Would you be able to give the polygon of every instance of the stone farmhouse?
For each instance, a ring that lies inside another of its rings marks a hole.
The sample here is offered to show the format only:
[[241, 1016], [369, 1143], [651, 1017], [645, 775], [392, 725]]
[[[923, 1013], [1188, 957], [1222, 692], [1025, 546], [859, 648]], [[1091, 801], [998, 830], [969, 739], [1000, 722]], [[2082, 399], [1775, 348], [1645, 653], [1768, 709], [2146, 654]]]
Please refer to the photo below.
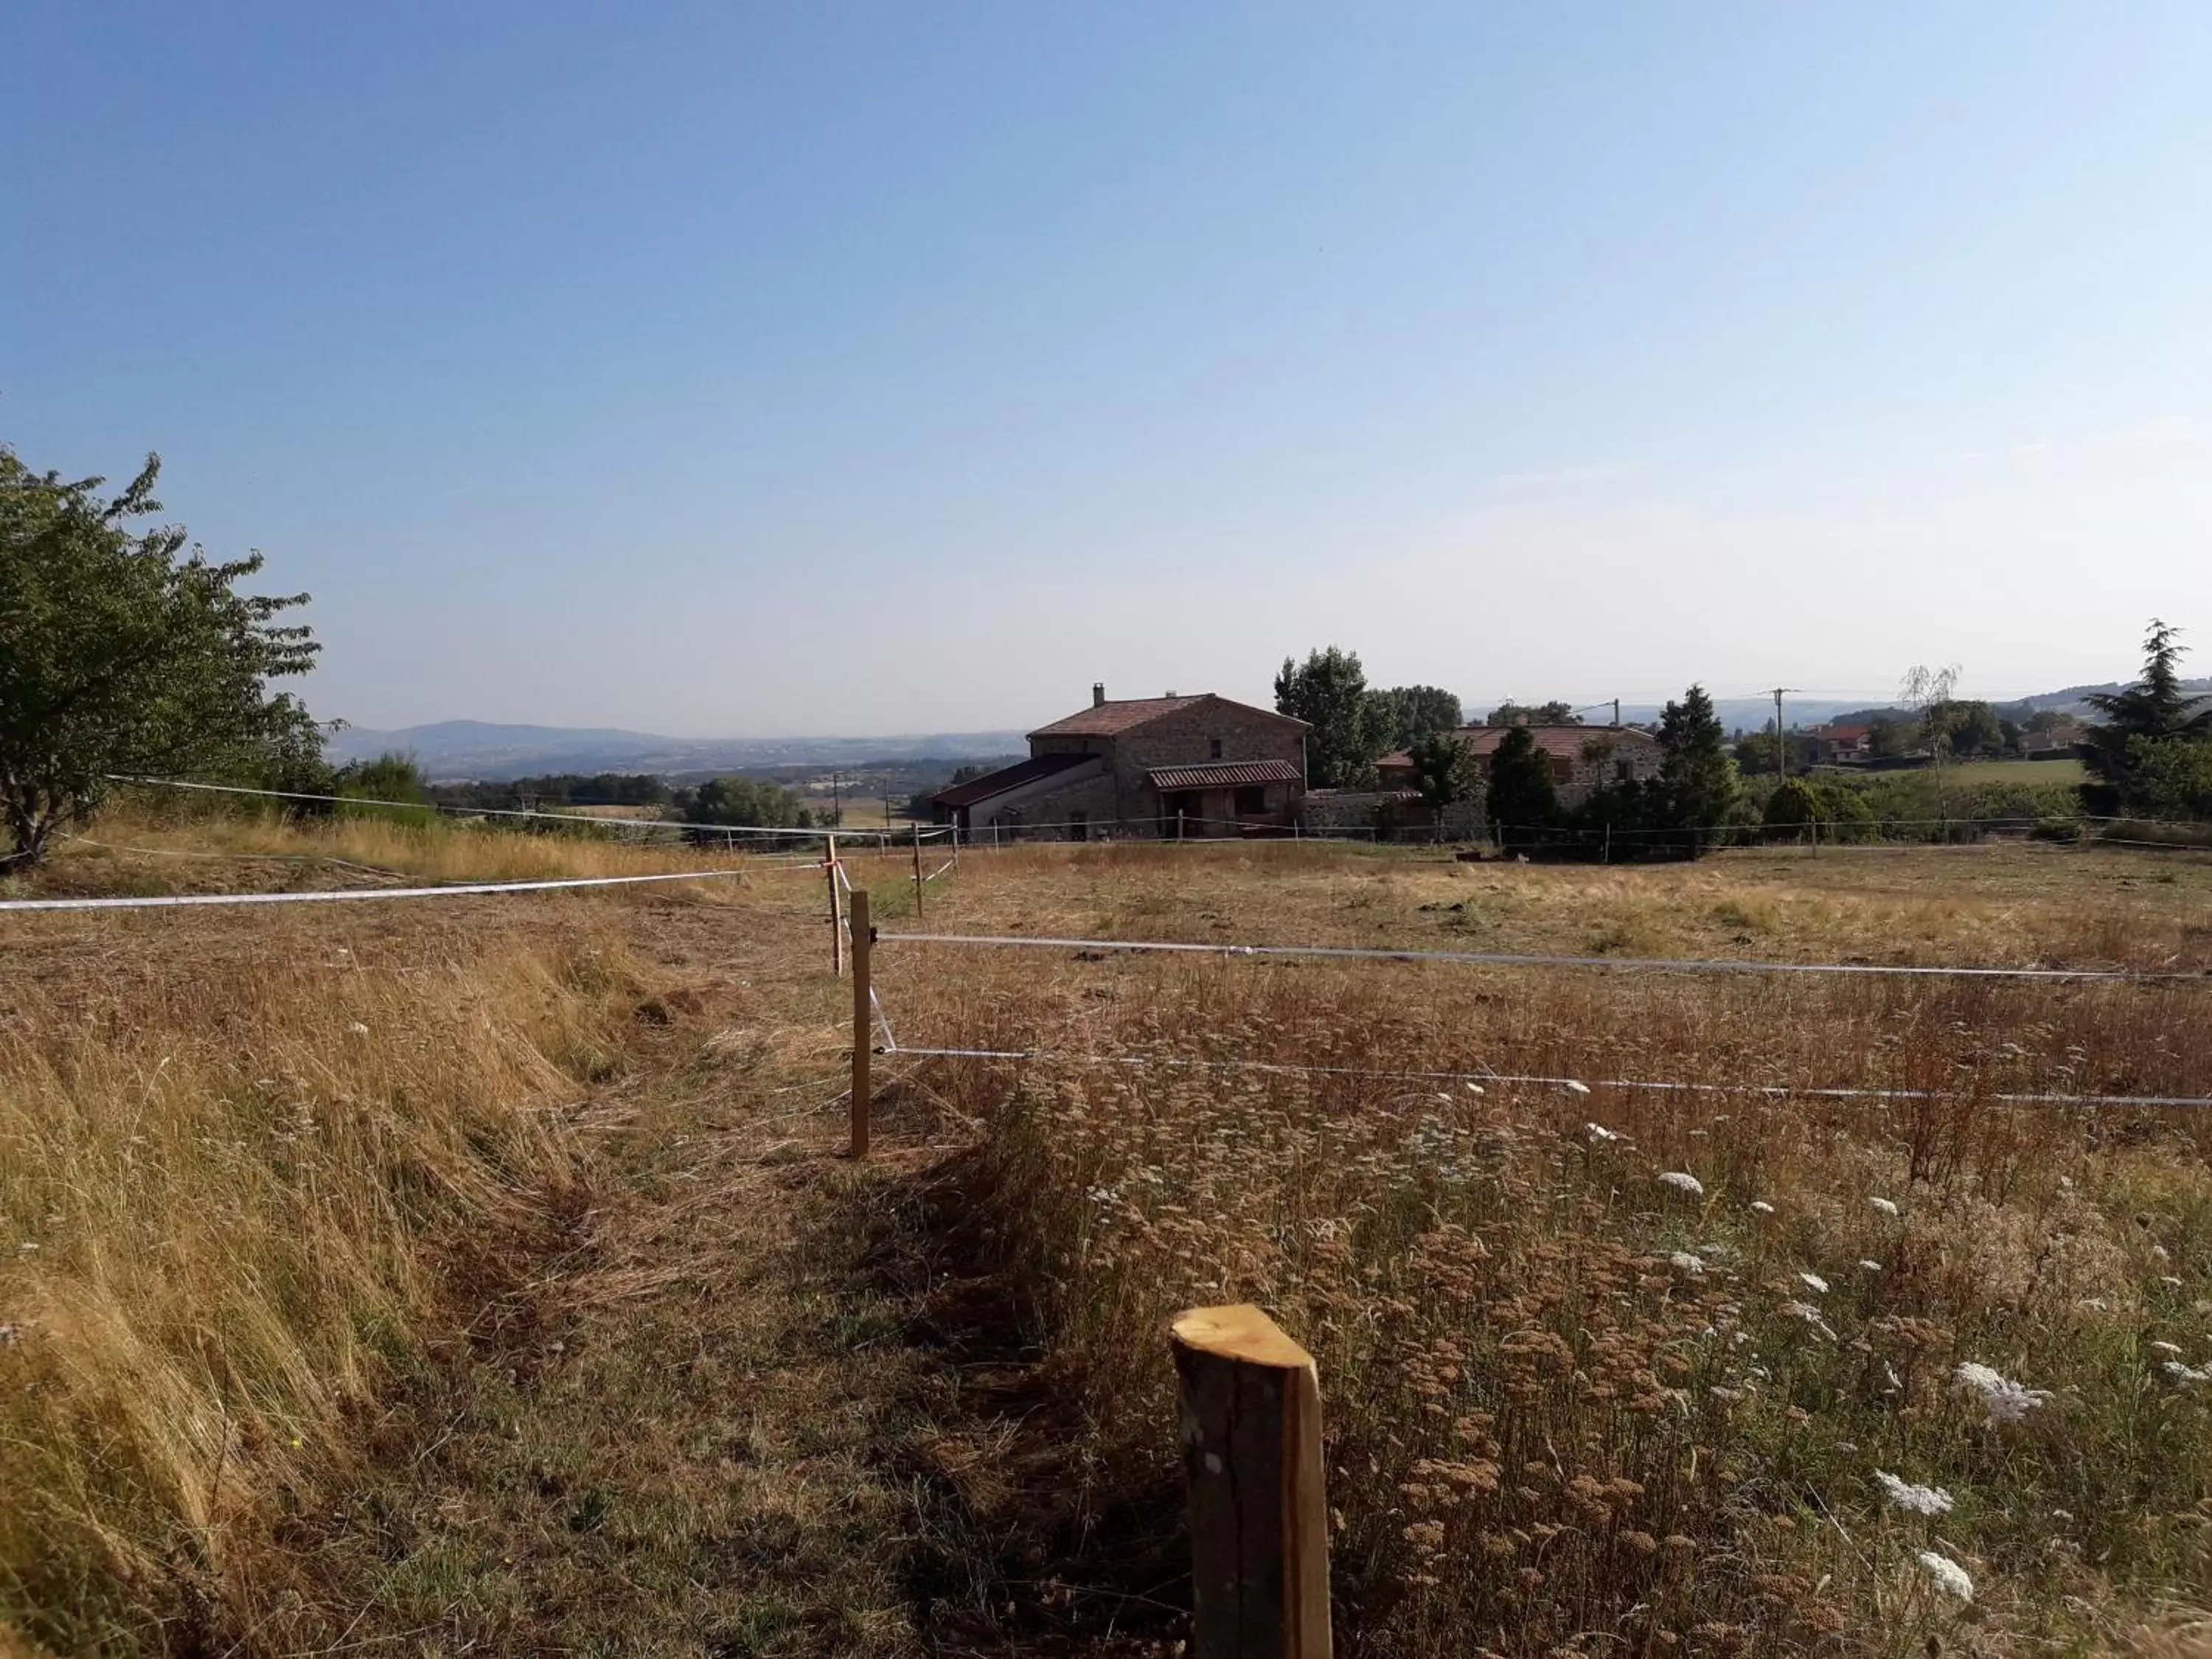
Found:
[[1029, 733], [1030, 758], [933, 796], [934, 818], [974, 837], [1073, 839], [1215, 837], [1290, 833], [1304, 790], [1304, 721], [1209, 694], [1109, 701], [1098, 684], [1090, 707]]
[[[1632, 726], [1530, 725], [1527, 729], [1549, 762], [1555, 790], [1561, 805], [1577, 806], [1595, 789], [1617, 782], [1645, 781], [1657, 776], [1663, 754], [1653, 734]], [[1481, 762], [1486, 777], [1511, 726], [1477, 725], [1462, 728], [1453, 735]], [[1382, 757], [1376, 765], [1381, 787], [1386, 791], [1412, 788], [1415, 775], [1410, 755], [1402, 751]]]

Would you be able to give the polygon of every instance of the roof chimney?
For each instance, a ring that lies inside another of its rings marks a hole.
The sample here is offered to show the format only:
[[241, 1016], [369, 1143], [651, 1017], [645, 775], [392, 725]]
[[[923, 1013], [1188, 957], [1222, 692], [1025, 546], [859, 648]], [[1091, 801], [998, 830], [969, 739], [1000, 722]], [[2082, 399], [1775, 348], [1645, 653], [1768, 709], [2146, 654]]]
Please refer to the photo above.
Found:
[[1092, 690], [1094, 708], [1103, 706], [1106, 701], [1105, 687], [1103, 682], [1094, 683]]
[[1166, 690], [1165, 696], [1169, 699], [1174, 699], [1177, 696], [1177, 693], [1172, 689]]

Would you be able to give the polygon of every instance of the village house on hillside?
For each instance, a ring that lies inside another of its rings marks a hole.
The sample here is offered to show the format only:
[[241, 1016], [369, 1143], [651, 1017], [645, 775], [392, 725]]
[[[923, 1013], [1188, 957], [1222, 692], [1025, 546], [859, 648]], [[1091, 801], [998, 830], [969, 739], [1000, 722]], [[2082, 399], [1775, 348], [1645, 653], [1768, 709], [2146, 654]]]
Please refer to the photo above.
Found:
[[[1635, 726], [1547, 724], [1526, 726], [1539, 750], [1548, 758], [1555, 791], [1562, 805], [1577, 806], [1596, 789], [1613, 783], [1645, 781], [1657, 776], [1662, 757], [1662, 747], [1650, 733]], [[1462, 728], [1452, 735], [1481, 763], [1486, 778], [1494, 765], [1497, 751], [1514, 726], [1476, 725]], [[1384, 790], [1410, 789], [1416, 780], [1411, 756], [1402, 751], [1385, 757], [1376, 764], [1380, 784]]]
[[1832, 723], [1814, 727], [1808, 734], [1816, 744], [1816, 758], [1820, 764], [1841, 764], [1863, 761], [1872, 755], [1872, 726], [1867, 723]]
[[931, 799], [936, 821], [981, 839], [1030, 836], [1084, 840], [1118, 834], [1144, 837], [1214, 837], [1285, 832], [1292, 825], [1304, 788], [1304, 721], [1209, 694], [1109, 701], [1098, 684], [1090, 707], [1029, 733], [1030, 758], [940, 792]]

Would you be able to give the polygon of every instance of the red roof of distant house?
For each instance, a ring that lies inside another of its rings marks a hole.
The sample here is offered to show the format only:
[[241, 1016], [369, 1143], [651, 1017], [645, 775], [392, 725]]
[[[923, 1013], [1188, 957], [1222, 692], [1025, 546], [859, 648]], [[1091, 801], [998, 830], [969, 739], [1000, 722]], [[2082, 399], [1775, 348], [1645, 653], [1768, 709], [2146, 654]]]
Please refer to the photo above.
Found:
[[1871, 726], [1861, 723], [1827, 726], [1820, 729], [1816, 735], [1830, 740], [1848, 744], [1856, 744], [1865, 741], [1871, 734]]
[[1301, 778], [1297, 768], [1285, 760], [1273, 759], [1266, 761], [1204, 763], [1151, 769], [1146, 775], [1147, 780], [1155, 788], [1164, 791], [1228, 787], [1276, 782], [1297, 782]]
[[1029, 737], [1116, 736], [1163, 717], [1212, 700], [1267, 718], [1304, 727], [1307, 724], [1274, 711], [1257, 708], [1210, 694], [1193, 696], [1102, 702], [1030, 732]]

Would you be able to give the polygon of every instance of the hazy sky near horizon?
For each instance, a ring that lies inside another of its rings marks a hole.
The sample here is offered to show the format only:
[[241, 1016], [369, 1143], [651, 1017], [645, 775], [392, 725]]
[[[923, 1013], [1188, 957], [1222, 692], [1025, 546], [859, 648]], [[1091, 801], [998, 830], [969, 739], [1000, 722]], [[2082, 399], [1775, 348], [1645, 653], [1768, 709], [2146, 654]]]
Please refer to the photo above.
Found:
[[1360, 652], [1375, 683], [1435, 682], [1470, 696], [1656, 699], [1687, 684], [1881, 697], [1912, 661], [1960, 662], [1970, 694], [2002, 696], [2131, 672], [2147, 617], [2189, 626], [2212, 673], [2211, 7], [2208, 5], [1030, 5], [137, 4], [18, 0], [0, 57], [0, 151], [10, 158], [10, 210], [0, 228], [0, 437], [33, 465], [119, 477], [160, 450], [166, 507], [216, 554], [264, 549], [270, 587], [309, 589], [325, 652], [312, 706], [374, 727], [461, 716], [733, 736], [1024, 727], [1083, 703], [1095, 678], [1120, 696], [1207, 689], [1263, 702], [1283, 654], [1334, 641]]

